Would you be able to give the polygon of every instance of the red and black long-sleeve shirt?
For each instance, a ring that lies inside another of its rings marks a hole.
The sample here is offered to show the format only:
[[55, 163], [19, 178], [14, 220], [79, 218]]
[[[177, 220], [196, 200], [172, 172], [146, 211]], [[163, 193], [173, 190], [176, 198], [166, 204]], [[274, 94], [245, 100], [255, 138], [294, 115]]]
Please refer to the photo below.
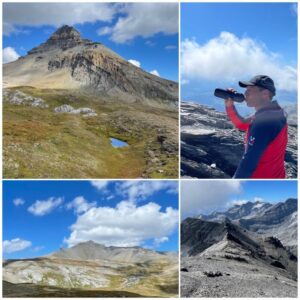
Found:
[[241, 161], [235, 173], [234, 178], [285, 178], [284, 159], [288, 138], [288, 130], [287, 121], [283, 110], [275, 100], [267, 106], [257, 111], [251, 118], [243, 119], [237, 112], [234, 105], [225, 108], [230, 119], [237, 128], [246, 132], [245, 147], [245, 151]]

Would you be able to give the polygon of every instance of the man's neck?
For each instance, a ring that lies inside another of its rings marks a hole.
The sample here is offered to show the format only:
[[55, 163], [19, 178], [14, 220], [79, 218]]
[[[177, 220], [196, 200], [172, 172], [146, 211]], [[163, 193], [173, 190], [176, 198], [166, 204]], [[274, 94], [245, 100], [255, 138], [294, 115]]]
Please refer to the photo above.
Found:
[[260, 105], [255, 107], [256, 112], [270, 105], [272, 101], [272, 100], [268, 101], [262, 102], [261, 103]]

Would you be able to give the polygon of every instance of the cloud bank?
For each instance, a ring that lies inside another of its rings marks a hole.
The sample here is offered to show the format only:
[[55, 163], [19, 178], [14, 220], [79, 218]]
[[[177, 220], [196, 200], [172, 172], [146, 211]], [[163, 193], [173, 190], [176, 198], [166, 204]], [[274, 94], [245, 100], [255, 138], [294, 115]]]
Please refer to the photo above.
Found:
[[5, 3], [3, 6], [3, 34], [8, 35], [14, 32], [18, 33], [18, 26], [36, 26], [49, 25], [57, 27], [61, 26], [65, 24], [71, 25], [78, 24], [82, 24], [86, 22], [105, 21], [111, 22], [116, 11], [116, 6], [105, 3], [29, 3]]
[[31, 247], [32, 243], [30, 241], [19, 239], [21, 238], [15, 238], [17, 239], [8, 240], [4, 240], [3, 243], [3, 252], [6, 253], [11, 253], [21, 251], [27, 248]]
[[119, 18], [116, 24], [112, 26], [107, 26], [99, 29], [98, 34], [100, 35], [111, 34], [111, 40], [118, 43], [126, 43], [139, 36], [145, 38], [152, 36], [158, 33], [169, 34], [176, 34], [178, 31], [178, 3], [132, 3], [130, 4], [125, 4], [120, 11], [126, 15]]
[[282, 64], [280, 60], [280, 55], [271, 52], [262, 44], [250, 38], [246, 37], [240, 38], [229, 32], [221, 32], [219, 36], [210, 40], [206, 43], [201, 45], [192, 39], [187, 39], [182, 42], [181, 47], [181, 68], [183, 80], [195, 80], [199, 81], [203, 80], [216, 81], [224, 80], [232, 83], [241, 80], [248, 80], [252, 77], [258, 74], [265, 74], [274, 79], [277, 89], [287, 91], [297, 91], [297, 68], [293, 66]]
[[112, 4], [106, 3], [5, 3], [3, 7], [3, 34], [8, 35], [22, 32], [22, 26], [37, 26], [48, 25], [58, 27], [66, 24], [71, 26], [77, 24], [92, 23], [99, 21], [110, 23], [114, 22], [114, 25], [110, 25], [99, 28], [97, 32], [100, 35], [110, 35], [110, 39], [117, 43], [126, 43], [139, 36], [140, 37], [148, 38], [158, 33], [162, 33], [168, 35], [178, 33], [178, 3], [130, 3], [124, 4], [116, 3]]
[[171, 234], [176, 228], [178, 221], [178, 210], [168, 207], [164, 212], [158, 204], [151, 202], [142, 206], [137, 206], [133, 203], [129, 201], [121, 201], [115, 208], [109, 207], [95, 207], [90, 209], [78, 217], [75, 223], [70, 227], [71, 233], [69, 237], [65, 239], [65, 243], [70, 247], [82, 242], [92, 240], [98, 243], [108, 246], [123, 246], [125, 247], [142, 245], [145, 240], [153, 239], [157, 244], [168, 240], [167, 236]]
[[222, 209], [227, 207], [227, 203], [231, 201], [230, 196], [236, 195], [240, 194], [242, 190], [242, 186], [240, 182], [228, 180], [222, 181], [183, 181], [181, 184], [181, 218], [185, 218], [188, 216], [194, 217], [198, 214], [208, 214], [216, 210], [220, 211]]

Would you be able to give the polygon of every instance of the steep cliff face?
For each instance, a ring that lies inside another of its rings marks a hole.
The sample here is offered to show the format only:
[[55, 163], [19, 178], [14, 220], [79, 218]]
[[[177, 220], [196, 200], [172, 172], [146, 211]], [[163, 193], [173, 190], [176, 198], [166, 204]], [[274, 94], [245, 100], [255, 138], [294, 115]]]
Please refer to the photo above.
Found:
[[154, 104], [153, 101], [169, 106], [173, 109], [177, 107], [178, 95], [178, 84], [172, 81], [166, 80], [146, 72], [130, 63], [100, 43], [94, 42], [87, 39], [82, 39], [79, 32], [72, 27], [65, 25], [57, 30], [47, 41], [29, 51], [27, 55], [18, 59], [17, 61], [4, 65], [4, 85], [7, 87], [26, 85], [42, 88], [84, 89], [92, 93], [106, 93], [112, 96], [119, 96], [118, 101], [141, 101], [147, 103]]

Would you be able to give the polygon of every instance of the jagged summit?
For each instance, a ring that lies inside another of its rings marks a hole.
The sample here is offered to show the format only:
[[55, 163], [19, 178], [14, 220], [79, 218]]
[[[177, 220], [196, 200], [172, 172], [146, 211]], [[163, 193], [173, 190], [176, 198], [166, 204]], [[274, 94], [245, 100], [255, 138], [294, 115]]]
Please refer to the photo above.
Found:
[[80, 40], [81, 38], [80, 34], [74, 27], [66, 25], [64, 25], [58, 29], [52, 34], [48, 40], [48, 41], [52, 40], [67, 39]]
[[74, 27], [66, 25], [64, 25], [58, 29], [50, 36], [46, 42], [34, 48], [28, 52], [29, 56], [31, 54], [41, 53], [57, 49], [65, 50], [78, 46], [90, 45], [94, 43], [91, 40], [87, 39], [82, 39], [80, 34]]

